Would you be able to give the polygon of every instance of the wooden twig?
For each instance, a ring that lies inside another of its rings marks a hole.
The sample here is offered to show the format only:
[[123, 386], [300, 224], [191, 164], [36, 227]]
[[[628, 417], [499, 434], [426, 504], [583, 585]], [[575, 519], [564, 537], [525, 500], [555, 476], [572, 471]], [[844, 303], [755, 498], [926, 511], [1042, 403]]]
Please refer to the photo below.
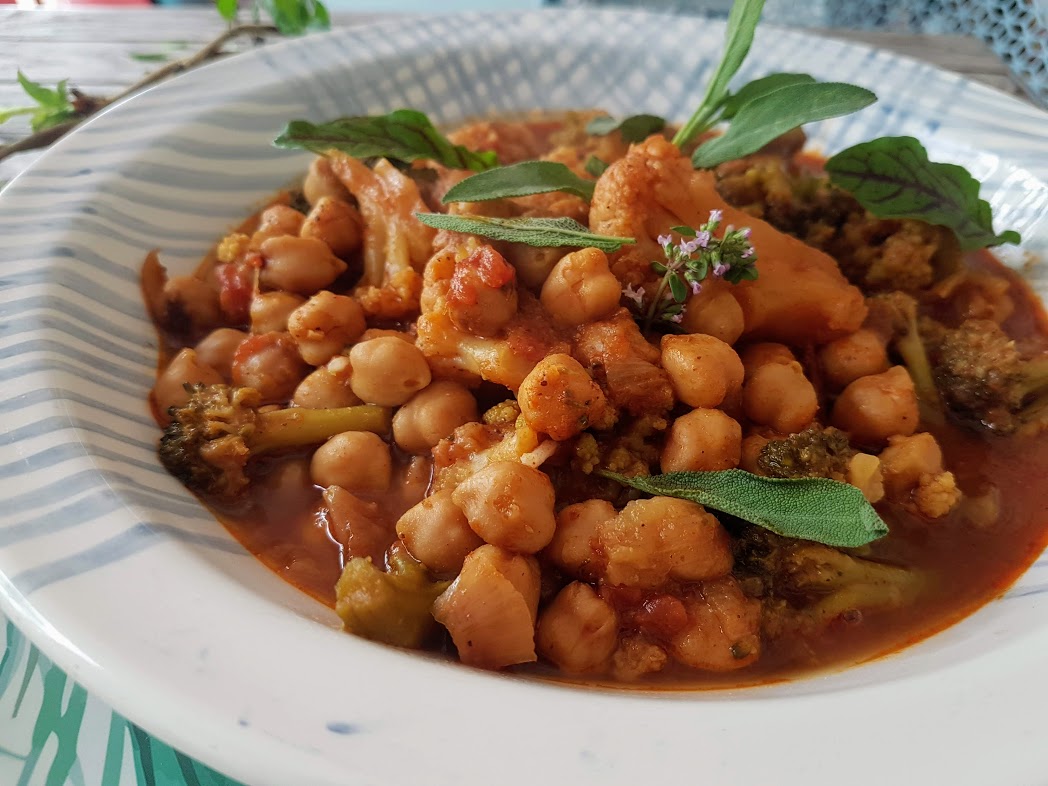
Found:
[[73, 92], [78, 109], [77, 114], [70, 120], [34, 133], [15, 142], [0, 146], [0, 161], [14, 154], [48, 146], [63, 136], [89, 117], [108, 106], [159, 82], [223, 55], [223, 47], [232, 40], [243, 37], [261, 38], [280, 33], [275, 26], [259, 24], [245, 24], [229, 28], [192, 55], [171, 62], [148, 74], [117, 95], [107, 98], [87, 96]]

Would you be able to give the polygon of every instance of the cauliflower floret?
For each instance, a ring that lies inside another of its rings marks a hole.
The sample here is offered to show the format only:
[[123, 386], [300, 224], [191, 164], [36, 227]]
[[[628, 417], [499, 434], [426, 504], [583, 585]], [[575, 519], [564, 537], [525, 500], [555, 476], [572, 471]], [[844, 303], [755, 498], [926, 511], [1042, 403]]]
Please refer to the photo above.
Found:
[[655, 276], [649, 263], [664, 256], [656, 238], [676, 225], [698, 226], [705, 223], [711, 210], [721, 210], [725, 225], [749, 226], [758, 258], [759, 278], [731, 288], [744, 313], [745, 337], [796, 343], [823, 343], [859, 329], [867, 313], [861, 292], [845, 280], [833, 258], [727, 204], [717, 192], [713, 173], [693, 170], [690, 160], [664, 138], [655, 136], [632, 148], [625, 157], [611, 166], [598, 181], [590, 212], [590, 229], [601, 234], [633, 237], [637, 242], [612, 255], [612, 270], [624, 284], [651, 286]]
[[920, 513], [929, 518], [939, 518], [949, 513], [961, 498], [961, 493], [956, 484], [955, 478], [952, 472], [943, 472], [938, 474], [922, 476], [917, 487], [913, 492], [913, 501]]
[[609, 319], [584, 325], [576, 335], [574, 355], [602, 387], [613, 405], [637, 415], [666, 412], [674, 403], [673, 390], [667, 373], [657, 365], [660, 358], [660, 351], [646, 341], [627, 309], [620, 309]]
[[939, 518], [947, 514], [957, 503], [961, 497], [954, 475], [944, 469], [942, 451], [934, 437], [928, 433], [919, 433], [911, 436], [896, 436], [889, 438], [889, 444], [880, 455], [885, 489], [890, 499], [913, 506], [920, 514], [929, 518]]
[[363, 253], [364, 272], [355, 294], [367, 315], [389, 319], [397, 319], [417, 313], [422, 284], [421, 271], [429, 256], [435, 231], [419, 222], [414, 213], [429, 212], [415, 183], [383, 158], [371, 168], [355, 158], [334, 152], [329, 159], [331, 169], [357, 200], [364, 223]]
[[219, 243], [216, 250], [216, 257], [219, 263], [231, 263], [240, 259], [247, 253], [250, 243], [250, 237], [242, 233], [233, 233], [224, 237]]
[[427, 357], [436, 377], [474, 384], [482, 379], [497, 383], [516, 391], [523, 380], [539, 361], [551, 353], [567, 351], [569, 345], [561, 339], [548, 315], [534, 296], [524, 290], [517, 293], [517, 310], [495, 336], [478, 336], [467, 332], [457, 325], [452, 313], [451, 292], [458, 259], [470, 255], [475, 248], [475, 240], [458, 246], [449, 246], [438, 252], [425, 267], [425, 283], [421, 300], [421, 315], [417, 324], [417, 345]]

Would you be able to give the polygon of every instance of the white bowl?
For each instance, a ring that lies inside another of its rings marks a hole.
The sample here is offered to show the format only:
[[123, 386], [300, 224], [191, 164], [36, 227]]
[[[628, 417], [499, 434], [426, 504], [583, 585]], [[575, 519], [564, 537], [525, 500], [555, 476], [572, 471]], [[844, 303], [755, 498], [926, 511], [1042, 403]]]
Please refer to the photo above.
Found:
[[[697, 101], [721, 48], [723, 24], [697, 19], [582, 11], [403, 20], [275, 45], [199, 70], [114, 107], [59, 143], [0, 195], [0, 405], [4, 426], [0, 524], [0, 606], [63, 669], [134, 722], [195, 757], [249, 784], [588, 784], [665, 783], [685, 778], [708, 784], [933, 782], [1017, 784], [1043, 780], [1048, 764], [1040, 718], [1048, 696], [1042, 664], [1048, 651], [1048, 562], [1042, 558], [1006, 595], [955, 627], [895, 656], [843, 671], [759, 688], [674, 694], [627, 694], [570, 688], [481, 672], [387, 648], [340, 633], [334, 613], [290, 587], [247, 553], [155, 460], [157, 432], [146, 406], [157, 346], [139, 296], [137, 274], [145, 252], [156, 246], [170, 268], [188, 271], [212, 242], [269, 194], [301, 174], [309, 157], [272, 149], [270, 142], [286, 120], [420, 108], [441, 122], [518, 109], [600, 106], [616, 114], [646, 111], [682, 120]], [[923, 139], [934, 159], [961, 162], [983, 181], [1000, 225], [1021, 230], [1028, 250], [1042, 253], [1048, 246], [1048, 116], [1014, 99], [927, 66], [866, 48], [767, 27], [762, 30], [739, 82], [770, 71], [797, 71], [872, 87], [882, 99], [871, 110], [814, 128], [813, 144], [829, 152], [871, 136], [908, 133]]]

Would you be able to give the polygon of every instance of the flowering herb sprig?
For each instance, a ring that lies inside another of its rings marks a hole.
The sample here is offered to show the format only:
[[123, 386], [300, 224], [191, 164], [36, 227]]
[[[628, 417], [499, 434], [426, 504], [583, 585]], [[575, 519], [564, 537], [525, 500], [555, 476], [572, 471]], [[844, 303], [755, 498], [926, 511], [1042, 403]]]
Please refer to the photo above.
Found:
[[750, 240], [750, 228], [735, 229], [729, 225], [719, 239], [715, 234], [723, 220], [722, 210], [712, 210], [707, 222], [697, 229], [685, 226], [676, 226], [671, 229], [683, 239], [675, 244], [672, 235], [661, 235], [658, 239], [665, 256], [665, 261], [652, 261], [651, 266], [654, 271], [662, 276], [650, 300], [643, 287], [634, 288], [629, 285], [623, 290], [624, 296], [633, 303], [637, 312], [643, 315], [643, 328], [648, 331], [655, 322], [678, 324], [683, 320], [688, 294], [697, 295], [702, 291], [702, 282], [710, 276], [721, 278], [733, 284], [757, 279], [756, 254]]

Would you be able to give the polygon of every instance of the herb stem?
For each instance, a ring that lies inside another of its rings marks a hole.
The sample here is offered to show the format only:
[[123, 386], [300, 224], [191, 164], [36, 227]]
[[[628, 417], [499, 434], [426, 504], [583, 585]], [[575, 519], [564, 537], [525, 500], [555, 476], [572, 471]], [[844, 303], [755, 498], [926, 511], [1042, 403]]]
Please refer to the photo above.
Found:
[[670, 273], [668, 269], [661, 279], [646, 314], [643, 329], [645, 333], [650, 331], [658, 309], [658, 304], [661, 302], [667, 286]]
[[192, 55], [171, 62], [148, 74], [120, 93], [110, 98], [96, 98], [82, 95], [83, 105], [70, 120], [31, 134], [15, 142], [0, 146], [0, 161], [18, 153], [48, 146], [76, 127], [84, 120], [106, 107], [163, 80], [222, 55], [222, 48], [232, 40], [242, 37], [260, 38], [280, 33], [274, 25], [249, 24], [231, 27], [223, 32]]
[[699, 134], [707, 130], [712, 126], [711, 120], [714, 113], [713, 109], [706, 104], [710, 97], [708, 91], [701, 105], [691, 117], [678, 131], [671, 142], [679, 148]]

